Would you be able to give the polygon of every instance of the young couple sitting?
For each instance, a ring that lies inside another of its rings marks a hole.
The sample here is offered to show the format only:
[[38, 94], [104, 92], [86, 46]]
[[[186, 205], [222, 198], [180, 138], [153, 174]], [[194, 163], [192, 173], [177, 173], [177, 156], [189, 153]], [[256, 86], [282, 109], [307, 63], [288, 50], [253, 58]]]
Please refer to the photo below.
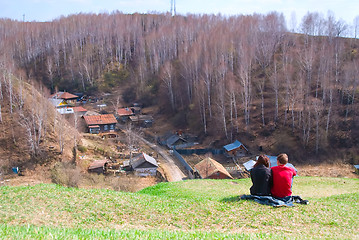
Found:
[[242, 196], [242, 199], [253, 199], [261, 204], [265, 204], [275, 206], [280, 206], [284, 205], [289, 206], [293, 206], [293, 202], [304, 204], [308, 204], [308, 200], [303, 200], [298, 196], [292, 196], [292, 187], [293, 177], [296, 176], [296, 172], [293, 168], [285, 166], [288, 162], [288, 158], [287, 154], [280, 154], [277, 158], [277, 166], [275, 166], [270, 168], [270, 162], [268, 157], [264, 155], [260, 155], [257, 162], [254, 166], [250, 171], [251, 180], [253, 184], [250, 190], [251, 195], [246, 195]]

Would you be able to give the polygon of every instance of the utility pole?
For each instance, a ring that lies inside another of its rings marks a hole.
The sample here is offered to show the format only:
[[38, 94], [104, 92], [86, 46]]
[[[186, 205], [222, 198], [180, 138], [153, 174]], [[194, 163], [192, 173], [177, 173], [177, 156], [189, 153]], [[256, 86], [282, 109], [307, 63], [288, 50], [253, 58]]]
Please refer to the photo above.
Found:
[[25, 22], [25, 14], [23, 14], [23, 22]]
[[176, 0], [171, 0], [171, 8], [170, 12], [171, 10], [171, 15], [174, 16], [176, 15]]

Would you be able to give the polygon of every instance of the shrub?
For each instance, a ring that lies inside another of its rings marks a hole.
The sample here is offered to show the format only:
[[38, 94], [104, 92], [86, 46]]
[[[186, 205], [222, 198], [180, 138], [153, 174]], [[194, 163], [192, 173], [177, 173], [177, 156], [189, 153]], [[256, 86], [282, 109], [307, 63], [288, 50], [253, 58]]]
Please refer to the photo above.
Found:
[[67, 163], [60, 162], [55, 164], [55, 165], [51, 170], [51, 178], [53, 183], [69, 187], [78, 187], [81, 178], [80, 171], [76, 166], [68, 163]]
[[79, 145], [78, 144], [77, 148], [81, 153], [85, 153], [87, 150], [87, 148], [85, 146]]

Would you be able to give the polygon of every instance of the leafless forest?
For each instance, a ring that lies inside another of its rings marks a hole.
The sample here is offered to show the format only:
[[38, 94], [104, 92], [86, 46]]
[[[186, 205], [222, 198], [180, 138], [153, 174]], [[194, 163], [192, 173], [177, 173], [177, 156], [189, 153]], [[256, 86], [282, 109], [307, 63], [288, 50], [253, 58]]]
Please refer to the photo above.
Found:
[[[62, 17], [51, 22], [41, 23], [0, 20], [0, 65], [1, 71], [0, 100], [6, 98], [8, 102], [18, 101], [19, 87], [14, 94], [11, 75], [23, 81], [35, 79], [52, 92], [56, 89], [85, 93], [108, 92], [114, 89], [123, 88], [125, 101], [139, 101], [145, 104], [156, 104], [161, 106], [162, 111], [188, 127], [198, 130], [204, 135], [219, 134], [216, 138], [232, 140], [244, 135], [251, 135], [255, 129], [260, 134], [255, 137], [268, 136], [274, 131], [286, 131], [297, 137], [297, 145], [311, 153], [319, 153], [333, 147], [357, 150], [359, 131], [355, 130], [359, 124], [359, 110], [356, 99], [358, 93], [359, 59], [357, 33], [358, 26], [352, 26], [331, 16], [324, 18], [316, 13], [308, 13], [299, 24], [299, 34], [289, 31], [282, 14], [274, 12], [266, 15], [258, 15], [225, 17], [217, 15], [200, 15], [172, 16], [168, 14], [81, 14]], [[40, 118], [31, 120], [38, 125], [33, 127], [37, 143], [43, 135]], [[343, 38], [351, 30], [353, 38]], [[6, 102], [0, 102], [0, 123], [1, 119], [1, 105]]]

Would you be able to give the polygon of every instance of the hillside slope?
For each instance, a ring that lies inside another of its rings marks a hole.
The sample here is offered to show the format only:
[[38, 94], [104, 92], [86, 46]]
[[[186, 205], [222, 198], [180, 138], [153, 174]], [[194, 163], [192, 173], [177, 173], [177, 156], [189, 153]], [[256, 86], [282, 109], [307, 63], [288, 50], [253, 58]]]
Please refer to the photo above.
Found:
[[0, 68], [0, 74], [4, 76], [0, 81], [0, 176], [10, 173], [12, 167], [18, 167], [22, 170], [24, 174], [30, 175], [36, 171], [37, 175], [48, 174], [48, 170], [53, 163], [60, 161], [71, 161], [73, 153], [72, 150], [74, 145], [74, 141], [78, 135], [77, 130], [59, 114], [46, 98], [44, 90], [34, 81], [27, 81], [17, 77], [8, 70], [10, 69]]
[[234, 180], [195, 180], [172, 183], [162, 183], [136, 193], [128, 193], [105, 190], [90, 190], [70, 188], [44, 184], [31, 187], [1, 187], [0, 200], [2, 204], [0, 211], [0, 236], [5, 237], [17, 236], [23, 238], [42, 236], [46, 239], [49, 235], [66, 239], [75, 237], [96, 238], [115, 238], [119, 237], [156, 239], [184, 239], [203, 238], [212, 239], [269, 238], [282, 239], [288, 237], [296, 239], [317, 238], [351, 239], [359, 237], [356, 224], [359, 220], [359, 179], [295, 177], [293, 193], [309, 200], [310, 205], [297, 205], [292, 208], [275, 208], [260, 205], [254, 202], [239, 200], [238, 195], [249, 193], [250, 179]]

